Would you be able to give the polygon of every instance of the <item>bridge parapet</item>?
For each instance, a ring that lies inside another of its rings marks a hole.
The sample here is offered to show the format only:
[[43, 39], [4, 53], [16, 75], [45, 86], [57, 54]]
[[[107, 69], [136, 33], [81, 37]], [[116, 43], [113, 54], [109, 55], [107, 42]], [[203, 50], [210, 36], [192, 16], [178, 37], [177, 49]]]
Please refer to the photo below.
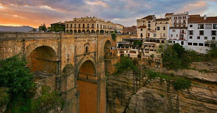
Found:
[[54, 38], [59, 38], [61, 34], [62, 33], [47, 33], [31, 32], [0, 32], [0, 40], [15, 40], [30, 39], [47, 39], [52, 38], [56, 39]]

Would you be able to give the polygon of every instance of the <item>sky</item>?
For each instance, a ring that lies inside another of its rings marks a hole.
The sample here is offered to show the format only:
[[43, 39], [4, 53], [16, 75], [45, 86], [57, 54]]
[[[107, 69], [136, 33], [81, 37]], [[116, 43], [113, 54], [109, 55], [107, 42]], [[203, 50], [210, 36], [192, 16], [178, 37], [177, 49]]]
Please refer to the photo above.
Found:
[[217, 16], [217, 0], [0, 0], [0, 25], [15, 26], [28, 25], [36, 28], [40, 25], [44, 23], [48, 26], [52, 23], [61, 21], [62, 22], [66, 21], [71, 20], [75, 17], [95, 16], [107, 20], [124, 25], [125, 26], [129, 26], [136, 25], [136, 19], [141, 18], [150, 14], [155, 15], [160, 18], [164, 17], [165, 13], [175, 12], [174, 13], [188, 12], [191, 14], [198, 14], [210, 16]]

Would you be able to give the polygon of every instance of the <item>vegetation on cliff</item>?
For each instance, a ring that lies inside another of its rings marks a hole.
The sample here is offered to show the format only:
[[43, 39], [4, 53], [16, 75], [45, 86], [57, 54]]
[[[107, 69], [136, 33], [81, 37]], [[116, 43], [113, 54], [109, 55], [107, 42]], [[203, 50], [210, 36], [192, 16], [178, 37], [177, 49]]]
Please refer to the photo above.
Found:
[[[54, 91], [47, 90], [43, 90], [41, 96], [35, 99], [34, 98], [36, 91], [36, 86], [34, 82], [33, 81], [33, 74], [29, 72], [31, 71], [26, 67], [26, 63], [25, 59], [22, 59], [18, 57], [20, 56], [16, 56], [0, 61], [0, 87], [4, 87], [8, 89], [8, 94], [0, 95], [0, 98], [8, 98], [9, 96], [9, 102], [7, 106], [6, 113], [36, 113], [38, 109], [47, 111], [47, 108], [52, 108], [57, 105], [61, 105], [60, 99], [61, 100], [60, 96]], [[3, 95], [8, 95], [8, 97], [7, 96]]]
[[174, 89], [179, 90], [185, 89], [189, 89], [191, 86], [191, 81], [185, 78], [172, 75], [160, 74], [162, 73], [151, 71], [153, 70], [145, 70], [148, 72], [146, 72], [149, 79], [154, 79], [158, 77], [162, 80], [163, 79], [164, 79], [168, 82], [171, 82], [173, 85]]
[[120, 62], [119, 62], [115, 64], [116, 70], [116, 74], [123, 73], [121, 72], [128, 71], [134, 71], [132, 72], [137, 73], [139, 70], [137, 66], [136, 65], [138, 62], [135, 60], [130, 59], [132, 58], [126, 57], [121, 57]]
[[178, 44], [173, 44], [175, 45], [168, 45], [160, 50], [163, 54], [162, 60], [163, 62], [163, 66], [169, 69], [174, 69], [174, 70], [178, 69], [189, 68], [189, 66], [192, 62], [207, 61], [211, 60], [212, 58], [216, 58], [217, 56], [217, 47], [215, 46], [211, 47], [211, 50], [206, 54], [199, 54], [196, 52], [192, 50], [185, 50], [182, 46]]

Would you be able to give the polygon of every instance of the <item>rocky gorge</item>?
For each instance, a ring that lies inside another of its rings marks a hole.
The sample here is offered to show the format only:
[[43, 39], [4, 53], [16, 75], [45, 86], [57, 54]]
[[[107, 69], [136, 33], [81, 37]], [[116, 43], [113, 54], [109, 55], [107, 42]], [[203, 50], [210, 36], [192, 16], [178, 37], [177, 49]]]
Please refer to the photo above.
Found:
[[116, 75], [111, 75], [106, 78], [108, 79], [107, 86], [107, 103], [108, 113], [215, 113], [217, 110], [217, 79], [216, 66], [215, 62], [211, 63], [203, 62], [197, 62], [191, 64], [191, 69], [182, 69], [174, 71], [169, 71], [163, 68], [161, 69], [152, 69], [157, 72], [162, 73], [166, 73], [175, 76], [182, 76], [187, 79], [191, 81], [191, 87], [187, 89], [176, 90], [171, 82], [163, 78], [157, 77], [155, 79], [151, 79], [146, 76], [145, 71], [143, 72], [143, 76], [137, 76], [132, 72], [124, 71], [126, 72]]

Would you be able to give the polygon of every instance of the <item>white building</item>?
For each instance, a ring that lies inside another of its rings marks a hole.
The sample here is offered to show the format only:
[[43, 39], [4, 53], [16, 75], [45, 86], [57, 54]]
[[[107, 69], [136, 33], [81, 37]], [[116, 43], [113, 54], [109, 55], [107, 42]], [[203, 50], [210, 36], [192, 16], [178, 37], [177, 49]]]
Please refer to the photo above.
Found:
[[179, 43], [179, 44], [184, 46], [187, 45], [187, 30], [188, 20], [189, 16], [187, 11], [186, 13], [181, 13], [173, 14], [171, 19], [172, 21], [172, 23], [170, 27], [169, 34], [167, 39], [169, 42], [170, 43]]
[[206, 53], [209, 48], [208, 46], [210, 46], [205, 42], [213, 40], [217, 40], [217, 17], [209, 17], [203, 16], [205, 17], [190, 17], [188, 21], [189, 22], [188, 27], [188, 42], [187, 49], [192, 49], [200, 53]]

